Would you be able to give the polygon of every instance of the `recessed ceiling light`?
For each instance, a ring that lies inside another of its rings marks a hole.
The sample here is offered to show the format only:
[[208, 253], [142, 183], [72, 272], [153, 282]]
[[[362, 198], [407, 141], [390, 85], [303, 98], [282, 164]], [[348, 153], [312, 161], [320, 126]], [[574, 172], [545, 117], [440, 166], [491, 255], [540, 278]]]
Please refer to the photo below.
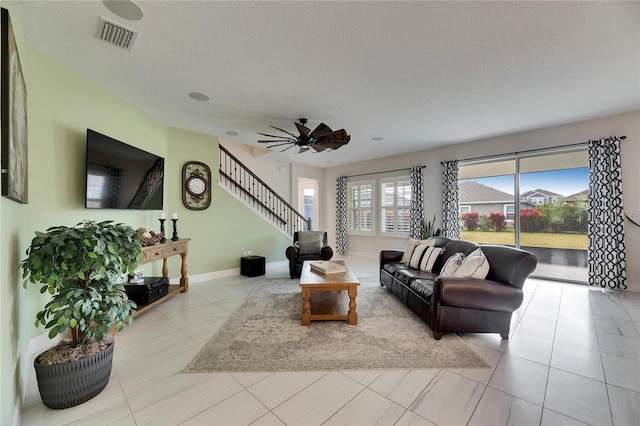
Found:
[[108, 10], [120, 17], [129, 20], [136, 21], [142, 19], [143, 15], [142, 9], [134, 2], [130, 0], [103, 0], [103, 3]]
[[381, 141], [385, 138], [381, 137], [374, 137], [373, 136], [372, 141]]
[[240, 133], [233, 131], [226, 131], [225, 134], [231, 136], [236, 136]]
[[197, 92], [190, 92], [189, 95], [192, 99], [199, 101], [207, 101], [211, 98], [209, 96], [203, 93]]

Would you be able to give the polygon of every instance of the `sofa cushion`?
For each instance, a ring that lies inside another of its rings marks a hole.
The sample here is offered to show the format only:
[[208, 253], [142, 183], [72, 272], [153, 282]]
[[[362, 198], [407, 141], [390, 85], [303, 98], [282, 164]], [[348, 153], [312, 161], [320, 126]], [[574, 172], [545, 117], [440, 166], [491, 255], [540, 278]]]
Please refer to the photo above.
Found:
[[455, 273], [462, 263], [464, 257], [464, 253], [456, 253], [448, 258], [442, 268], [440, 272], [440, 276], [450, 277], [454, 276]]
[[409, 268], [408, 265], [401, 263], [397, 263], [393, 262], [395, 263], [387, 263], [383, 265], [383, 269], [389, 273], [390, 275], [395, 276], [396, 272], [399, 270], [405, 270]]
[[462, 262], [453, 275], [455, 277], [468, 277], [472, 278], [483, 279], [487, 276], [490, 267], [487, 259], [480, 248], [478, 248], [467, 256]]
[[430, 301], [431, 297], [433, 293], [433, 289], [434, 281], [425, 279], [416, 279], [411, 282], [410, 287], [412, 290], [426, 300]]
[[405, 269], [400, 269], [395, 272], [395, 277], [404, 284], [408, 285], [415, 279], [421, 279], [434, 280], [438, 276], [431, 272], [426, 272], [411, 268]]
[[298, 249], [299, 255], [315, 254], [319, 254], [322, 248], [322, 240], [316, 241], [309, 241], [305, 242], [301, 241], [297, 241], [295, 244]]
[[442, 248], [437, 248], [427, 245], [419, 244], [414, 248], [409, 264], [411, 268], [419, 269], [426, 272], [431, 272], [434, 264], [436, 260], [443, 250]]

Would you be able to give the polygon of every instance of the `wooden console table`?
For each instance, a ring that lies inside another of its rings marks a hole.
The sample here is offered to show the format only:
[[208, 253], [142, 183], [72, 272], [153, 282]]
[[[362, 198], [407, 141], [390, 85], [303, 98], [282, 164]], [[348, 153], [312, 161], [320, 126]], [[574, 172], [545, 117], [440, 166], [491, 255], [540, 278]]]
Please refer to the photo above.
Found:
[[145, 259], [137, 263], [138, 265], [156, 261], [162, 259], [163, 263], [162, 268], [162, 276], [168, 279], [168, 258], [175, 255], [181, 255], [181, 276], [179, 285], [175, 284], [169, 286], [168, 294], [165, 296], [147, 305], [142, 306], [137, 308], [137, 313], [141, 314], [159, 304], [178, 293], [184, 293], [188, 291], [189, 283], [187, 273], [187, 266], [188, 244], [191, 238], [186, 238], [175, 241], [168, 240], [166, 243], [143, 247], [142, 251], [145, 255]]

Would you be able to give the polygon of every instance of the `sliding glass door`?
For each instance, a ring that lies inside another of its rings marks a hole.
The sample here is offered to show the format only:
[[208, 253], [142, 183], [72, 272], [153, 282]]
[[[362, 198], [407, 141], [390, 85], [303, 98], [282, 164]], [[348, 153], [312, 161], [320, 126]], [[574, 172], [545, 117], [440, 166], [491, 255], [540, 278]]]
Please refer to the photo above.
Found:
[[587, 228], [586, 224], [589, 177], [587, 152], [583, 149], [567, 152], [543, 152], [530, 155], [471, 163], [460, 163], [459, 168], [459, 187], [461, 231], [462, 238], [477, 242], [510, 245], [530, 251], [538, 257], [538, 267], [532, 276], [575, 282], [587, 282]]

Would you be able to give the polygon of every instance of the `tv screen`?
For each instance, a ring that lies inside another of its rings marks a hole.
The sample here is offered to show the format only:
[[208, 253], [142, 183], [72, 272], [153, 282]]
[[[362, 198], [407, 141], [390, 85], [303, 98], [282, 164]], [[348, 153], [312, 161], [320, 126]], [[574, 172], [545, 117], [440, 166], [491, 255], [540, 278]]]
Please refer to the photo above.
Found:
[[160, 157], [87, 128], [86, 149], [86, 184], [85, 207], [89, 209], [121, 209], [144, 210], [163, 210], [164, 159]]

